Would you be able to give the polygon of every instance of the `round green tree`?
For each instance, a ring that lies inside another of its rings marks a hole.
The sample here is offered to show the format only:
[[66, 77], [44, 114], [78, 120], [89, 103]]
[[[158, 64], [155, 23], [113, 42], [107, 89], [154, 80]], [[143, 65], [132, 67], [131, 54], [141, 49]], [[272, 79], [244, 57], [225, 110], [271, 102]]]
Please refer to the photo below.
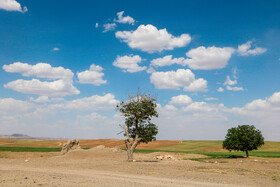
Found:
[[264, 145], [264, 139], [262, 135], [260, 130], [256, 129], [253, 125], [238, 125], [240, 126], [229, 129], [224, 141], [223, 142], [223, 149], [226, 149], [230, 151], [234, 150], [235, 151], [242, 151], [246, 152], [246, 156], [248, 159], [249, 155], [248, 151], [257, 150], [260, 146]]

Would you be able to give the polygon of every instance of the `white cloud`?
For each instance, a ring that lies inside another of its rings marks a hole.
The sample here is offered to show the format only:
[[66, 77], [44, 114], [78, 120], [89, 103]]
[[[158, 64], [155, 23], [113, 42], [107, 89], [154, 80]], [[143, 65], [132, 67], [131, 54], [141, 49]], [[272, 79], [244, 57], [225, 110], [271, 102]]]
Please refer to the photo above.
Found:
[[168, 104], [164, 106], [163, 106], [159, 104], [157, 104], [157, 110], [159, 114], [159, 116], [166, 116], [164, 117], [170, 118], [175, 117], [171, 114], [176, 114], [178, 112], [178, 108], [177, 108], [174, 106], [170, 104]]
[[265, 115], [270, 115], [274, 113], [278, 116], [280, 109], [280, 92], [275, 92], [273, 95], [265, 99], [257, 99], [247, 104], [243, 107], [235, 107], [231, 109], [231, 111], [239, 114], [246, 115], [251, 115], [257, 117], [258, 115], [262, 115], [258, 117], [262, 117]]
[[186, 91], [206, 91], [207, 87], [207, 81], [203, 79], [195, 79], [195, 76], [190, 69], [178, 69], [177, 71], [157, 72], [152, 73], [150, 77], [150, 82], [154, 84], [157, 89], [180, 89], [180, 87], [184, 87], [185, 92]]
[[1, 99], [0, 100], [0, 113], [5, 114], [12, 114], [26, 112], [32, 109], [33, 107], [34, 106], [30, 103], [25, 101], [18, 100], [11, 98], [3, 98]]
[[269, 96], [268, 100], [271, 104], [272, 103], [279, 103], [280, 105], [280, 92], [278, 92], [274, 93], [270, 98]]
[[81, 93], [78, 89], [73, 86], [73, 81], [71, 80], [58, 80], [50, 82], [45, 81], [41, 81], [37, 79], [27, 80], [19, 79], [8, 83], [4, 85], [5, 88], [9, 88], [22, 93], [31, 94], [43, 95], [50, 96], [63, 96], [77, 94]]
[[184, 108], [183, 110], [187, 112], [217, 112], [218, 110], [218, 108], [213, 104], [209, 104], [205, 102], [194, 102], [189, 105], [185, 107]]
[[45, 103], [54, 102], [63, 101], [64, 99], [59, 97], [49, 98], [48, 96], [42, 95], [44, 96], [40, 96], [36, 99], [32, 97], [30, 97], [30, 101], [38, 103]]
[[105, 80], [103, 80], [104, 73], [100, 71], [104, 70], [103, 69], [101, 66], [92, 64], [90, 67], [90, 69], [82, 72], [77, 73], [78, 78], [80, 83], [86, 84], [90, 84], [98, 86], [102, 84], [104, 84], [108, 82]]
[[114, 66], [121, 68], [125, 72], [133, 73], [145, 70], [148, 67], [144, 66], [140, 66], [137, 64], [141, 63], [142, 60], [140, 56], [138, 55], [130, 55], [128, 56], [117, 56], [117, 58], [113, 63]]
[[84, 120], [93, 122], [97, 122], [101, 123], [105, 121], [103, 120], [105, 120], [109, 117], [101, 115], [95, 112], [90, 113], [92, 114], [86, 115], [78, 115], [77, 118], [81, 120]]
[[227, 85], [232, 85], [230, 86], [237, 84], [237, 80], [231, 80], [229, 76], [227, 76], [227, 78], [223, 84], [224, 86]]
[[156, 72], [156, 70], [152, 67], [150, 67], [145, 71], [150, 74]]
[[191, 92], [206, 92], [208, 91], [207, 86], [207, 81], [201, 78], [194, 80], [189, 86], [185, 86], [184, 89], [184, 91]]
[[192, 101], [192, 99], [187, 95], [180, 95], [172, 97], [169, 103], [173, 105], [186, 105], [191, 103]]
[[206, 70], [217, 69], [221, 69], [225, 67], [230, 59], [232, 54], [235, 50], [233, 48], [227, 47], [222, 48], [216, 47], [215, 46], [206, 48], [203, 46], [197, 48], [193, 49], [192, 49], [188, 52], [185, 54], [191, 59], [187, 59], [186, 58], [185, 63], [187, 63], [191, 69], [199, 69]]
[[28, 11], [27, 7], [25, 6], [22, 8], [20, 4], [21, 3], [19, 3], [15, 0], [1, 0], [0, 3], [0, 9], [3, 9], [7, 11], [16, 11], [24, 13]]
[[104, 29], [103, 32], [107, 32], [115, 29], [117, 26], [115, 23], [108, 23], [103, 25]]
[[37, 99], [35, 99], [32, 97], [31, 96], [30, 100], [35, 102], [42, 103], [50, 102], [49, 97], [47, 96], [42, 96], [38, 97]]
[[51, 50], [52, 51], [59, 51], [60, 49], [56, 47]]
[[96, 23], [95, 26], [95, 28], [98, 28], [99, 27], [99, 23]]
[[267, 49], [266, 48], [256, 47], [253, 49], [252, 48], [252, 44], [253, 42], [251, 41], [249, 41], [244, 44], [238, 46], [237, 52], [242, 56], [257, 55], [261, 54], [267, 51]]
[[119, 102], [120, 101], [116, 100], [114, 95], [110, 93], [107, 94], [103, 96], [95, 95], [89, 97], [85, 97], [83, 98], [70, 101], [67, 102], [63, 105], [54, 105], [54, 107], [69, 109], [74, 110], [91, 110], [95, 111], [100, 110], [114, 110], [116, 106]]
[[151, 65], [156, 67], [169, 66], [175, 64], [183, 65], [183, 66], [187, 65], [184, 58], [183, 57], [179, 58], [173, 58], [172, 60], [172, 55], [169, 55], [165, 56], [162, 58], [153, 59], [151, 62]]
[[212, 97], [209, 97], [204, 99], [207, 101], [218, 101], [220, 99]]
[[30, 65], [26, 63], [16, 62], [12, 63], [14, 64], [7, 65], [3, 65], [3, 69], [7, 72], [16, 73], [20, 73], [24, 76], [29, 76], [27, 77], [34, 76], [35, 76], [39, 78], [56, 79], [72, 79], [74, 74], [73, 73], [70, 69], [66, 69], [62, 67], [53, 67], [49, 64], [45, 63], [38, 63], [35, 65]]
[[268, 108], [270, 104], [266, 100], [258, 99], [256, 100], [255, 100], [245, 105], [245, 108], [249, 110], [255, 110], [264, 109]]
[[226, 89], [232, 91], [244, 91], [244, 88], [242, 87], [236, 87], [226, 86]]
[[220, 87], [216, 90], [219, 92], [223, 92], [225, 90], [221, 87]]
[[115, 33], [116, 37], [127, 43], [130, 48], [135, 49], [139, 49], [146, 52], [152, 53], [156, 52], [160, 52], [164, 50], [172, 50], [177, 47], [183, 47], [187, 45], [191, 41], [191, 37], [187, 34], [182, 34], [181, 36], [177, 37], [174, 36], [169, 33], [168, 33], [166, 29], [162, 29], [158, 30], [155, 26], [149, 24], [147, 25], [141, 25], [134, 31], [119, 31]]
[[[227, 76], [227, 78], [223, 84], [225, 87], [226, 85], [226, 89], [230, 91], [244, 91], [244, 88], [243, 87], [239, 87], [235, 86], [236, 87], [232, 86], [237, 84], [237, 80], [231, 80], [229, 76]], [[221, 86], [217, 91], [224, 91], [223, 87], [222, 90], [221, 88], [220, 90]], [[234, 73], [234, 77], [237, 78], [235, 75], [237, 73]]]
[[132, 17], [129, 16], [123, 17], [124, 11], [120, 11], [122, 12], [118, 12], [117, 15], [118, 19], [114, 19], [114, 21], [120, 23], [124, 24], [128, 23], [129, 24], [134, 25], [135, 21]]

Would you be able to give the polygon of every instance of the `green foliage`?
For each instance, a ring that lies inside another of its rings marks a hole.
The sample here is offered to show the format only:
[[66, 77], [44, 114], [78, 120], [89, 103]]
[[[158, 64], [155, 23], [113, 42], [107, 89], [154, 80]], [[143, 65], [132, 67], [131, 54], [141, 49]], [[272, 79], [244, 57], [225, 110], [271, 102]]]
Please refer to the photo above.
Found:
[[229, 129], [224, 141], [223, 142], [223, 148], [228, 150], [230, 151], [234, 150], [235, 151], [245, 151], [248, 157], [248, 151], [257, 150], [260, 146], [264, 145], [264, 139], [260, 131], [257, 129], [252, 125], [238, 125], [240, 126]]
[[156, 108], [157, 107], [156, 103], [156, 99], [151, 96], [148, 94], [143, 95], [138, 92], [137, 97], [129, 96], [130, 98], [128, 101], [124, 102], [123, 101], [118, 105], [116, 107], [117, 110], [120, 111], [125, 118], [125, 129], [127, 129], [127, 131], [125, 131], [124, 136], [127, 136], [127, 132], [129, 133], [129, 137], [133, 138], [135, 141], [137, 134], [140, 142], [142, 142], [147, 143], [153, 140], [156, 140], [156, 137], [155, 137], [158, 132], [158, 127], [154, 124], [151, 121], [152, 117], [158, 117], [158, 114]]
[[[152, 123], [149, 123], [145, 124], [140, 124], [138, 128], [139, 128], [139, 135], [141, 139], [140, 142], [147, 143], [153, 140], [157, 140], [156, 139], [155, 135], [158, 133], [158, 129], [156, 125]], [[130, 134], [133, 139], [135, 139], [136, 133], [136, 128], [132, 128], [131, 133], [132, 134]]]

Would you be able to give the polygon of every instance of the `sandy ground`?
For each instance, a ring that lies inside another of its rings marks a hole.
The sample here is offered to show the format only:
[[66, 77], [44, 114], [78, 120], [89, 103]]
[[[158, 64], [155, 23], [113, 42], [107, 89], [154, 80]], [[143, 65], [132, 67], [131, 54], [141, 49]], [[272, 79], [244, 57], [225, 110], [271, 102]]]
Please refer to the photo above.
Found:
[[[191, 186], [280, 186], [280, 158], [272, 159], [253, 157], [249, 159], [244, 158], [232, 159], [209, 159], [201, 161], [193, 161], [187, 159], [194, 158], [203, 158], [203, 155], [190, 154], [162, 153], [161, 152], [146, 154], [133, 154], [137, 162], [126, 162], [127, 157], [126, 152], [116, 149], [98, 147], [87, 150], [76, 150], [63, 155], [59, 153], [22, 153], [0, 152], [0, 186], [93, 186]], [[170, 155], [176, 159], [164, 159], [156, 162], [155, 155]]]

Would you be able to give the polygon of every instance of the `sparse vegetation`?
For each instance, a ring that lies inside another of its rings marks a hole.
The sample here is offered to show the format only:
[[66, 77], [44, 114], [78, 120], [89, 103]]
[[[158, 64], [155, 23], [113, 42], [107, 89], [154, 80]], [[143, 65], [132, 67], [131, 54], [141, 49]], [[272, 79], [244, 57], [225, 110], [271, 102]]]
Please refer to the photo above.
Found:
[[19, 152], [60, 152], [61, 150], [61, 148], [59, 147], [0, 147], [0, 151], [4, 151]]
[[[61, 151], [61, 147], [18, 147], [8, 146], [10, 147], [6, 146], [7, 147], [0, 146], [0, 151], [4, 151], [17, 152], [59, 152]], [[88, 148], [82, 148], [85, 149], [90, 149]]]

